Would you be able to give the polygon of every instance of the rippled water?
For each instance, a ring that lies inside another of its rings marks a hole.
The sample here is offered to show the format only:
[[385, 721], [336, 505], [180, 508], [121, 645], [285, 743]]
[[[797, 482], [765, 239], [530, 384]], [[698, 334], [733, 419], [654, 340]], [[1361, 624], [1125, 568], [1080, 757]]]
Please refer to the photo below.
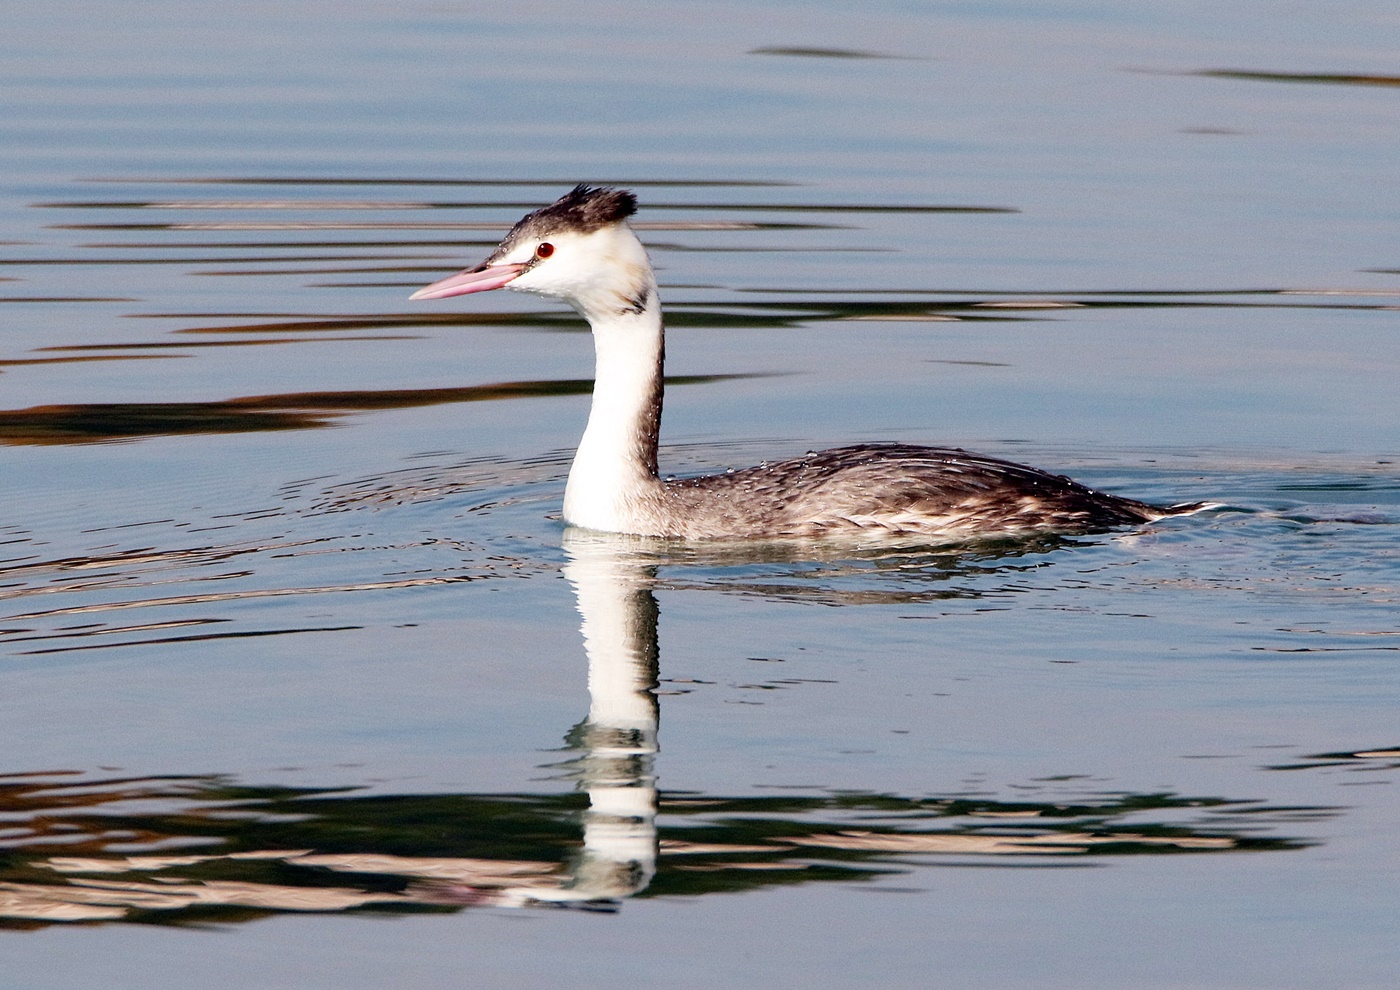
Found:
[[[0, 956], [15, 987], [224, 986], [681, 986], [1387, 987], [1397, 971], [1400, 606], [1400, 285], [1394, 235], [1395, 98], [1388, 6], [1353, 1], [1307, 11], [1162, 5], [543, 5], [487, 12], [464, 5], [233, 4], [212, 11], [147, 0], [106, 9], [25, 5], [1, 39], [0, 271], [0, 549]], [[1217, 508], [1125, 533], [966, 547], [677, 544], [566, 532], [558, 506], [591, 388], [587, 328], [557, 306], [503, 293], [417, 305], [410, 291], [483, 256], [519, 215], [581, 180], [624, 183], [642, 198], [637, 226], [658, 267], [670, 336], [663, 471], [719, 470], [856, 439], [955, 444], [1044, 466], [1147, 501], [1211, 500]]]

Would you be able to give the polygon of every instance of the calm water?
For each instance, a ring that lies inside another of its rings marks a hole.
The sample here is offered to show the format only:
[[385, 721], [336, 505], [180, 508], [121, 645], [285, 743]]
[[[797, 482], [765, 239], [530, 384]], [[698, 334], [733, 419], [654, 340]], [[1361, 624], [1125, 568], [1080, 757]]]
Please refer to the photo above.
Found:
[[[1393, 987], [1400, 886], [1400, 279], [1393, 163], [1400, 158], [1394, 5], [980, 3], [564, 5], [230, 3], [214, 8], [141, 0], [120, 5], [20, 3], [0, 40], [0, 486], [0, 959], [6, 987], [226, 987], [671, 986], [675, 987]], [[567, 532], [558, 517], [565, 473], [588, 406], [591, 343], [574, 315], [522, 295], [408, 304], [410, 291], [483, 256], [515, 218], [583, 179], [633, 187], [670, 318], [665, 471], [720, 469], [862, 438], [949, 443], [1028, 461], [1149, 501], [1213, 500], [1220, 509], [1141, 530], [1025, 545], [958, 548], [680, 545]]]

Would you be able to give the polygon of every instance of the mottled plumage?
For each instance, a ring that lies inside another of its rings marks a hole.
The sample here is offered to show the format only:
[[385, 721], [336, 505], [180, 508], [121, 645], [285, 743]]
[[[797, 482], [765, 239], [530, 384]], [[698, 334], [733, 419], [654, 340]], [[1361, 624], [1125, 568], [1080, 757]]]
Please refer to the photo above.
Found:
[[959, 449], [885, 443], [845, 446], [732, 472], [665, 482], [661, 498], [672, 505], [680, 536], [702, 536], [715, 531], [758, 533], [773, 537], [812, 536], [859, 530], [874, 534], [931, 534], [957, 540], [999, 535], [1025, 535], [1047, 532], [1085, 532], [1143, 523], [1186, 508], [1167, 509], [1094, 491], [1063, 476]]
[[555, 203], [522, 218], [484, 264], [424, 288], [414, 298], [436, 298], [503, 287], [562, 299], [580, 312], [593, 328], [597, 365], [592, 410], [570, 472], [564, 507], [567, 521], [585, 528], [690, 539], [901, 536], [937, 542], [1105, 530], [1197, 510], [1203, 503], [1163, 507], [1097, 492], [1060, 475], [958, 449], [888, 443], [847, 446], [723, 474], [664, 481], [657, 476], [657, 451], [663, 387], [664, 333], [654, 275], [643, 248], [624, 220], [636, 210], [635, 196], [625, 191], [580, 185]]

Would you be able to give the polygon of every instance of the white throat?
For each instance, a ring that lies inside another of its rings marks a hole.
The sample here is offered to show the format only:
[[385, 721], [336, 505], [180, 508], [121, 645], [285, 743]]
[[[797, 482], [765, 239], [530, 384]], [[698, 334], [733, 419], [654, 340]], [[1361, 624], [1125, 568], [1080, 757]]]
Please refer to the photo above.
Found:
[[655, 280], [639, 243], [632, 236], [642, 263], [628, 266], [630, 279], [619, 291], [570, 300], [592, 326], [596, 358], [595, 381], [589, 418], [569, 474], [563, 506], [565, 520], [575, 526], [611, 532], [639, 532], [640, 511], [659, 489], [656, 460], [663, 390], [664, 331]]

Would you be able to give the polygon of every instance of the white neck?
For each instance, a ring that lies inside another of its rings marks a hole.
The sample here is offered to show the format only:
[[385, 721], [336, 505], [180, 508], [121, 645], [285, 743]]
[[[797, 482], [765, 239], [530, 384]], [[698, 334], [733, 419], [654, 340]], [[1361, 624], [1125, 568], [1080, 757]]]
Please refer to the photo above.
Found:
[[660, 485], [657, 476], [657, 451], [663, 390], [664, 331], [654, 277], [646, 266], [644, 284], [634, 285], [627, 298], [642, 305], [621, 310], [614, 302], [602, 310], [577, 306], [593, 327], [596, 361], [595, 380], [590, 416], [570, 471], [564, 499], [564, 517], [571, 525], [611, 532], [637, 532], [639, 504]]

